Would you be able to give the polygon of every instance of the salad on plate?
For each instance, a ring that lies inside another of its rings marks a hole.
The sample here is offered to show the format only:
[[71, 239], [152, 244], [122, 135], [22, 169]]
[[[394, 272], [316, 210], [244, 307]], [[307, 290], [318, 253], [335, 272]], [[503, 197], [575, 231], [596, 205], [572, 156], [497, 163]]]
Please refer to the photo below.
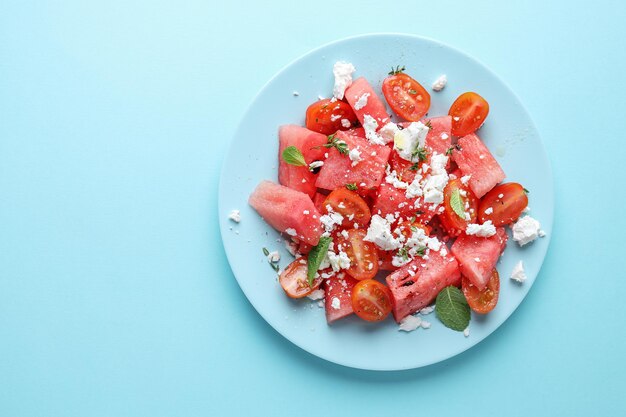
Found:
[[[505, 182], [505, 172], [477, 133], [489, 115], [489, 103], [476, 92], [464, 92], [452, 104], [447, 115], [428, 115], [432, 95], [402, 67], [393, 67], [381, 84], [384, 101], [364, 77], [353, 79], [356, 69], [351, 63], [339, 61], [333, 65], [334, 85], [332, 98], [321, 98], [307, 107], [304, 126], [292, 124], [278, 127], [278, 181], [261, 181], [249, 198], [249, 203], [266, 222], [285, 236], [287, 248], [294, 258], [283, 270], [279, 267], [280, 255], [263, 248], [264, 254], [278, 275], [278, 280], [287, 297], [314, 299], [324, 307], [328, 324], [353, 314], [366, 321], [381, 322], [391, 314], [403, 332], [431, 326], [422, 316], [433, 311], [446, 327], [469, 335], [470, 311], [486, 315], [497, 306], [501, 281], [496, 265], [508, 242], [506, 227], [510, 227], [514, 242], [522, 247], [545, 235], [539, 222], [528, 215], [528, 191], [518, 182]], [[509, 275], [516, 285], [522, 285], [526, 277], [521, 259]], [[433, 95], [445, 88], [447, 80], [444, 74], [432, 84]], [[239, 211], [230, 214], [233, 221], [240, 222]]]

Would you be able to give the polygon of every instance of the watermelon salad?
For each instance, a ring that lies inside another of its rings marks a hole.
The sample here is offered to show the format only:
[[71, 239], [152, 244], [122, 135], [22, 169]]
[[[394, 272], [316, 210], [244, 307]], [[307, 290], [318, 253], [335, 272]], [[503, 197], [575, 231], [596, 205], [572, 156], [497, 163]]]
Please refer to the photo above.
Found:
[[[304, 126], [291, 124], [278, 127], [278, 181], [262, 180], [249, 198], [249, 203], [267, 223], [283, 234], [287, 246], [294, 259], [281, 269], [279, 252], [262, 249], [269, 263], [279, 276], [278, 280], [287, 297], [315, 299], [324, 308], [328, 324], [353, 314], [369, 322], [381, 322], [391, 315], [404, 332], [431, 326], [423, 316], [433, 311], [446, 327], [469, 334], [470, 311], [486, 315], [497, 306], [501, 280], [496, 265], [508, 242], [506, 227], [510, 227], [513, 240], [522, 247], [545, 235], [539, 222], [528, 215], [528, 191], [517, 182], [505, 182], [506, 174], [478, 134], [489, 113], [489, 103], [475, 91], [461, 94], [452, 104], [447, 115], [429, 116], [431, 94], [401, 67], [393, 68], [384, 79], [380, 95], [364, 77], [353, 79], [356, 69], [348, 62], [337, 62], [333, 68], [335, 80], [332, 98], [315, 101], [306, 110]], [[526, 278], [521, 259], [509, 275], [520, 286]], [[431, 87], [435, 94], [446, 86], [447, 78], [441, 75]], [[229, 218], [236, 222], [241, 221], [240, 212], [234, 209]]]

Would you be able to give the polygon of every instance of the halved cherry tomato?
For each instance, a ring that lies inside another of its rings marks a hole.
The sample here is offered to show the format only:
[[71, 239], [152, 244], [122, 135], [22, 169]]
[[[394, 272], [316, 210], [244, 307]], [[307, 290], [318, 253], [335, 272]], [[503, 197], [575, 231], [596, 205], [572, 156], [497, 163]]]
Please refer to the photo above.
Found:
[[327, 212], [326, 206], [330, 205], [333, 211], [340, 214], [344, 217], [343, 225], [345, 225], [349, 228], [353, 228], [354, 223], [356, 223], [361, 227], [365, 227], [369, 224], [371, 217], [371, 212], [365, 200], [356, 193], [345, 188], [337, 188], [328, 195], [323, 204], [323, 213]]
[[484, 314], [488, 313], [494, 309], [498, 301], [500, 284], [499, 275], [496, 269], [494, 269], [486, 288], [481, 291], [469, 281], [471, 280], [464, 277], [462, 279], [462, 290], [471, 309], [477, 313]]
[[385, 251], [377, 248], [378, 257], [379, 261], [379, 271], [394, 271], [399, 268], [395, 266], [392, 263], [393, 258], [397, 251]]
[[352, 304], [355, 314], [366, 321], [380, 321], [386, 318], [392, 310], [391, 293], [388, 287], [381, 283], [372, 279], [367, 279], [361, 281], [356, 284], [352, 291]]
[[306, 258], [297, 258], [280, 274], [279, 283], [288, 296], [292, 298], [301, 298], [306, 296], [319, 287], [322, 281], [321, 277], [316, 278], [311, 286], [309, 285], [307, 275], [307, 262]]
[[[449, 181], [444, 190], [444, 211], [439, 216], [442, 225], [451, 236], [457, 236], [465, 232], [469, 223], [476, 223], [478, 206], [478, 200], [469, 187], [465, 185], [458, 178]], [[464, 212], [469, 215], [469, 220], [461, 217], [453, 209], [451, 203], [451, 196], [458, 190]]]
[[479, 218], [481, 223], [491, 220], [495, 226], [500, 226], [512, 223], [519, 218], [523, 211], [528, 206], [528, 198], [522, 185], [518, 183], [505, 183], [497, 186], [490, 191], [481, 199], [478, 210]]
[[404, 159], [400, 157], [398, 153], [394, 150], [390, 154], [389, 162], [392, 171], [396, 171], [397, 178], [402, 181], [410, 184], [414, 180], [418, 169], [422, 166], [422, 161], [415, 164]]
[[385, 78], [382, 85], [382, 91], [387, 102], [395, 113], [406, 120], [411, 121], [418, 121], [428, 112], [430, 105], [430, 95], [418, 82], [406, 74], [402, 73], [398, 73]]
[[[331, 101], [331, 99], [322, 99], [312, 104], [307, 108], [306, 115], [306, 127], [310, 130], [318, 132], [327, 135], [332, 134], [339, 130], [347, 130], [357, 123], [357, 117], [349, 104], [342, 101]], [[345, 119], [349, 121], [349, 126], [344, 126], [342, 120]]]
[[473, 132], [477, 130], [484, 122], [489, 112], [489, 105], [485, 99], [476, 93], [472, 92], [467, 92], [460, 95], [451, 106], [448, 114], [452, 117], [452, 134], [461, 137]]
[[339, 250], [345, 252], [350, 259], [351, 265], [346, 271], [349, 275], [358, 280], [371, 279], [377, 274], [379, 268], [378, 261], [378, 253], [375, 244], [364, 240], [367, 233], [365, 229], [351, 229], [338, 234], [334, 244], [335, 250]]

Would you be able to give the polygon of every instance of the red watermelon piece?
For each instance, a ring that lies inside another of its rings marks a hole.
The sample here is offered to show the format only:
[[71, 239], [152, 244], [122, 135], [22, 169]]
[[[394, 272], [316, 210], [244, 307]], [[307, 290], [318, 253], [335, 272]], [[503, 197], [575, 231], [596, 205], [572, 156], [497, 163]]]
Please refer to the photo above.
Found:
[[405, 190], [396, 188], [393, 185], [383, 182], [377, 190], [372, 208], [372, 214], [379, 214], [382, 218], [389, 214], [399, 213], [399, 216], [408, 219], [415, 216], [417, 221], [421, 223], [426, 224], [433, 218], [436, 213], [436, 209], [433, 209], [433, 204], [422, 204], [422, 197], [410, 199], [406, 198]]
[[477, 288], [481, 290], [485, 288], [488, 282], [500, 256], [506, 246], [508, 237], [503, 227], [498, 227], [495, 235], [487, 238], [470, 235], [462, 235], [452, 244], [451, 251], [458, 260], [462, 274], [470, 280]]
[[325, 211], [324, 208], [323, 204], [327, 197], [327, 196], [318, 192], [316, 192], [313, 198], [313, 202], [318, 211], [321, 213]]
[[[318, 243], [323, 231], [320, 220], [320, 214], [307, 194], [292, 189], [269, 181], [262, 181], [249, 197], [249, 203], [263, 218], [269, 224], [280, 232], [284, 232], [291, 236], [314, 246]], [[288, 229], [294, 230], [295, 234], [289, 234]]]
[[392, 260], [394, 255], [397, 251], [385, 251], [377, 248], [379, 264], [379, 271], [394, 271], [399, 268], [392, 264]]
[[458, 140], [458, 145], [460, 150], [455, 149], [453, 152], [453, 158], [464, 176], [471, 175], [469, 182], [469, 186], [477, 197], [481, 198], [505, 178], [505, 174], [501, 167], [488, 149], [477, 135], [472, 133]]
[[350, 150], [357, 148], [361, 152], [362, 160], [352, 167], [352, 161], [348, 156], [340, 153], [334, 148], [326, 149], [328, 156], [317, 177], [316, 186], [327, 190], [333, 190], [354, 182], [358, 188], [357, 193], [364, 195], [378, 187], [381, 183], [385, 175], [385, 169], [390, 153], [390, 148], [385, 146], [371, 144], [365, 139], [340, 131], [334, 136], [339, 140], [344, 140]]
[[285, 148], [289, 146], [294, 146], [301, 151], [307, 164], [317, 160], [323, 160], [325, 151], [324, 145], [327, 141], [327, 136], [296, 125], [284, 125], [279, 128], [279, 171], [278, 176], [280, 184], [305, 193], [311, 197], [313, 197], [316, 191], [315, 181], [317, 176], [309, 170], [307, 166], [296, 166], [288, 164], [282, 160], [282, 153]]
[[362, 138], [366, 138], [365, 131], [363, 127], [356, 127], [358, 128], [354, 128], [347, 130], [346, 131], [346, 132], [354, 136], [357, 136]]
[[[345, 274], [339, 274], [343, 277], [334, 276], [324, 281], [325, 298], [325, 307], [327, 323], [330, 324], [337, 320], [350, 315], [353, 311], [351, 297], [352, 290], [358, 281]], [[338, 299], [333, 306], [333, 299]]]
[[387, 284], [391, 290], [393, 307], [392, 312], [396, 321], [399, 322], [408, 315], [413, 313], [431, 304], [442, 289], [450, 285], [459, 285], [461, 274], [458, 263], [452, 255], [443, 256], [438, 252], [430, 251], [427, 259], [421, 258], [413, 261], [389, 275], [386, 279]]
[[[390, 118], [383, 102], [374, 91], [368, 81], [365, 78], [361, 77], [352, 82], [351, 86], [346, 89], [345, 94], [346, 99], [353, 109], [359, 121], [363, 124], [365, 115], [369, 115], [375, 119], [378, 124], [378, 128], [380, 128], [389, 122]], [[366, 105], [359, 109], [355, 108], [356, 102], [365, 94], [369, 94]]]
[[428, 119], [432, 127], [429, 131], [425, 141], [425, 147], [429, 149], [431, 152], [435, 152], [444, 155], [451, 146], [452, 142], [451, 124], [452, 120], [451, 116], [443, 116]]

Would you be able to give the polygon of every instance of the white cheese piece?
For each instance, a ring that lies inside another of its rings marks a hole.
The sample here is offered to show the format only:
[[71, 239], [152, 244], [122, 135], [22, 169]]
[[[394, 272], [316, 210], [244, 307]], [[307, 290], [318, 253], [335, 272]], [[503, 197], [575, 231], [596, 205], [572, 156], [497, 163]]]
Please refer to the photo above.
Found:
[[401, 331], [410, 332], [415, 330], [420, 327], [422, 323], [422, 318], [411, 315], [409, 315], [402, 319], [400, 323], [398, 330]]
[[419, 312], [420, 314], [425, 315], [431, 314], [434, 311], [435, 307], [433, 306], [429, 306], [422, 308]]
[[533, 241], [538, 238], [541, 226], [539, 222], [533, 218], [527, 215], [521, 218], [514, 224], [512, 228], [513, 234], [513, 238], [521, 247]]
[[341, 251], [338, 253], [328, 250], [327, 254], [330, 264], [330, 265], [335, 272], [338, 272], [342, 269], [349, 269], [351, 264], [350, 259], [345, 252]]
[[494, 210], [493, 211], [493, 207], [488, 207], [488, 208], [484, 210], [484, 214], [488, 214], [486, 215], [492, 214]]
[[345, 91], [352, 83], [352, 75], [356, 70], [353, 64], [342, 61], [339, 61], [334, 64], [333, 69], [333, 73], [335, 78], [334, 85], [333, 93], [334, 97], [340, 100], [344, 98]]
[[333, 297], [331, 303], [331, 307], [336, 310], [340, 309], [341, 307], [341, 303], [338, 297]]
[[321, 168], [324, 164], [324, 162], [322, 161], [314, 161], [309, 164], [309, 168], [312, 170], [319, 168]]
[[461, 181], [463, 185], [467, 185], [471, 177], [471, 175], [461, 176]]
[[409, 185], [405, 182], [401, 181], [397, 176], [397, 172], [395, 170], [388, 173], [385, 178], [385, 181], [390, 184], [394, 187], [400, 189], [407, 189]]
[[343, 118], [345, 119], [341, 119], [341, 123], [343, 127], [347, 129], [351, 127], [351, 123], [350, 120]]
[[383, 139], [377, 132], [378, 127], [378, 123], [371, 115], [365, 114], [363, 122], [363, 127], [365, 131], [366, 138], [368, 139], [370, 143], [380, 145], [384, 145], [385, 143]]
[[379, 131], [378, 133], [382, 139], [385, 144], [389, 143], [393, 141], [395, 136], [400, 130], [398, 126], [394, 123], [392, 122], [388, 122], [390, 123], [385, 124]]
[[464, 329], [463, 333], [466, 338], [470, 336], [470, 330], [469, 326], [465, 329]]
[[399, 249], [402, 245], [403, 236], [394, 236], [391, 231], [391, 225], [395, 220], [394, 216], [389, 214], [386, 218], [384, 218], [377, 214], [373, 215], [364, 240], [367, 241], [372, 242], [380, 248], [384, 250], [394, 250]]
[[368, 101], [368, 97], [370, 96], [370, 93], [363, 93], [365, 94], [361, 95], [355, 103], [354, 108], [356, 110], [360, 110], [366, 106]]
[[313, 291], [306, 297], [309, 298], [311, 300], [315, 301], [324, 299], [325, 292], [321, 289], [317, 289]]
[[421, 196], [423, 195], [422, 185], [421, 187], [422, 176], [420, 174], [416, 174], [416, 175], [413, 181], [407, 186], [406, 190], [405, 196], [410, 199]]
[[429, 129], [427, 126], [420, 122], [412, 122], [409, 126], [397, 132], [394, 137], [394, 148], [402, 159], [413, 162], [413, 152], [419, 147], [423, 147], [425, 139], [428, 133]]
[[523, 283], [527, 278], [527, 277], [524, 270], [523, 264], [524, 263], [520, 260], [514, 267], [511, 274], [511, 279], [519, 283]]
[[338, 120], [343, 116], [339, 115], [331, 115], [330, 119], [332, 123], [333, 122], [334, 122]]
[[364, 159], [361, 156], [361, 151], [358, 150], [358, 148], [354, 148], [349, 151], [349, 157], [352, 162], [351, 166], [355, 166]]
[[229, 215], [228, 218], [233, 221], [237, 223], [239, 223], [241, 220], [240, 210], [232, 210]]
[[271, 251], [267, 256], [268, 261], [272, 263], [276, 263], [280, 261], [281, 258], [279, 252], [275, 251]]
[[432, 89], [437, 92], [441, 91], [446, 86], [447, 82], [447, 76], [444, 74], [440, 75], [435, 81], [432, 86]]
[[428, 203], [441, 204], [443, 201], [443, 191], [448, 182], [449, 178], [445, 168], [448, 160], [448, 157], [442, 154], [434, 153], [431, 158], [431, 174], [424, 183], [423, 188], [424, 202]]
[[482, 224], [478, 224], [472, 223], [467, 226], [466, 231], [466, 235], [475, 235], [479, 237], [488, 237], [492, 236], [496, 234], [496, 229], [491, 220], [489, 220]]
[[285, 234], [286, 233], [290, 236], [296, 236], [297, 234], [296, 230], [292, 228], [288, 228], [285, 230]]

